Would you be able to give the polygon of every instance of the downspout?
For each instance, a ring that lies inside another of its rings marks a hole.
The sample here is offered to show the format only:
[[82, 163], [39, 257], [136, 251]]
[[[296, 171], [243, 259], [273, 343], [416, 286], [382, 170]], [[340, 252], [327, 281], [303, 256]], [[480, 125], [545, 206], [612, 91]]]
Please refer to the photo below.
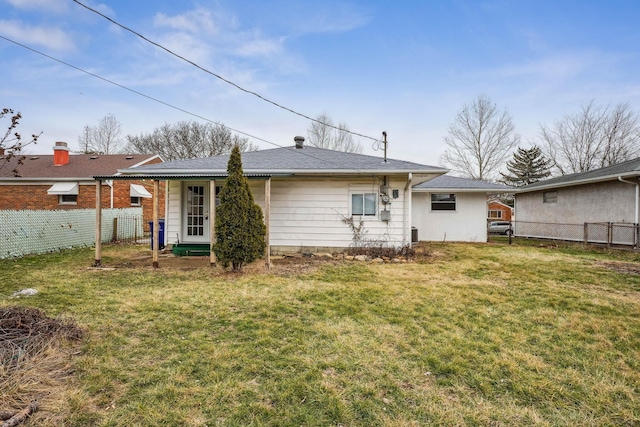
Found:
[[[404, 189], [404, 204], [403, 227], [403, 246], [408, 244], [410, 247], [412, 243], [411, 241], [410, 230], [409, 231], [409, 237], [407, 240], [407, 224], [410, 220], [411, 200], [410, 201], [411, 193], [412, 173], [409, 173], [407, 182]], [[409, 193], [406, 192], [409, 190]], [[406, 195], [409, 194], [409, 196]]]
[[640, 222], [640, 183], [626, 180], [619, 176], [618, 179], [621, 183], [622, 182], [637, 186], [636, 187], [635, 194], [635, 224], [639, 224]]
[[110, 186], [110, 208], [113, 209], [114, 205], [114, 189], [113, 180], [106, 180], [105, 183]]

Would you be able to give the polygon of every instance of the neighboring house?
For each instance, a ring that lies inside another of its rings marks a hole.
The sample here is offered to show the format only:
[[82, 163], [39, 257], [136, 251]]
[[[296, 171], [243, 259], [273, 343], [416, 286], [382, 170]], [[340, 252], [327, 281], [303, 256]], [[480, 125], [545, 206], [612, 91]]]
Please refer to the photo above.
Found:
[[[411, 243], [412, 186], [448, 172], [444, 169], [405, 161], [389, 159], [304, 146], [304, 138], [297, 136], [295, 146], [242, 153], [243, 171], [247, 177], [256, 203], [262, 207], [267, 225], [267, 239], [271, 254], [306, 251], [324, 251], [347, 248], [355, 244], [352, 230], [343, 220], [351, 217], [364, 223], [365, 240], [397, 247]], [[174, 161], [119, 170], [122, 178], [167, 180], [167, 194], [164, 239], [166, 244], [186, 243], [209, 244], [214, 240], [214, 219], [217, 194], [227, 175], [228, 155], [207, 158]], [[94, 176], [99, 180], [112, 178], [107, 176]]]
[[[84, 154], [70, 155], [66, 142], [56, 142], [53, 155], [29, 154], [14, 156], [7, 162], [4, 151], [0, 151], [0, 210], [51, 210], [96, 209], [96, 182], [93, 175], [116, 175], [119, 169], [155, 164], [162, 162], [159, 156], [144, 154], [120, 154], [114, 155]], [[102, 181], [102, 208], [124, 208], [140, 206], [143, 210], [145, 229], [152, 218], [152, 199], [151, 183], [143, 181], [119, 181], [114, 179]], [[164, 206], [164, 192], [160, 192], [161, 206]]]
[[[513, 220], [513, 208], [501, 202], [494, 200], [490, 200], [488, 203], [488, 215], [487, 219], [490, 221], [509, 221]], [[515, 191], [512, 187], [510, 190], [511, 192]]]
[[564, 224], [605, 223], [639, 223], [640, 181], [640, 157], [612, 166], [586, 172], [567, 175], [541, 181], [519, 188], [515, 198], [515, 213], [517, 217], [516, 236], [521, 229], [520, 222], [530, 222]]
[[419, 241], [452, 241], [487, 242], [487, 195], [492, 194], [513, 192], [514, 188], [499, 184], [444, 175], [413, 187], [412, 225], [417, 229]]

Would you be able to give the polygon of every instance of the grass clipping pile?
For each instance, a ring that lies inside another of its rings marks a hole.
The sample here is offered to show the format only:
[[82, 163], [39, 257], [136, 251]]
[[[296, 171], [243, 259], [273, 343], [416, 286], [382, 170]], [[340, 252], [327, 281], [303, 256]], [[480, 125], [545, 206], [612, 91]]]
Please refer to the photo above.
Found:
[[43, 311], [35, 308], [15, 306], [0, 307], [0, 427], [16, 426], [32, 416], [32, 423], [39, 424], [52, 414], [50, 410], [33, 415], [40, 407], [44, 409], [56, 406], [56, 401], [65, 393], [61, 393], [72, 373], [69, 359], [74, 348], [82, 339], [84, 332], [70, 320], [47, 317]]

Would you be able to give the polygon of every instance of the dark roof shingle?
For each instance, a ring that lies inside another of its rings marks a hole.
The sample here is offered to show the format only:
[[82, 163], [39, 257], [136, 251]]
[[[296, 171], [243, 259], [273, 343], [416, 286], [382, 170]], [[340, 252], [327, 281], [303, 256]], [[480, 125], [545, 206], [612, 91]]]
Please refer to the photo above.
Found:
[[[444, 169], [401, 160], [389, 159], [385, 163], [383, 158], [367, 155], [342, 152], [306, 146], [300, 150], [293, 147], [283, 147], [242, 153], [242, 160], [243, 170], [248, 173], [272, 173], [292, 171], [313, 173], [315, 171], [341, 171], [348, 172], [419, 171], [443, 173]], [[213, 157], [171, 161], [153, 165], [139, 167], [121, 172], [126, 173], [146, 173], [152, 171], [166, 173], [192, 171], [205, 171], [209, 173], [226, 172], [229, 155], [224, 155]]]
[[85, 178], [90, 180], [95, 175], [112, 175], [117, 173], [118, 169], [128, 168], [158, 157], [156, 155], [142, 154], [124, 154], [108, 155], [80, 154], [69, 156], [69, 163], [61, 166], [54, 166], [53, 161], [54, 155], [24, 155], [23, 164], [18, 164], [18, 159], [23, 156], [16, 156], [5, 162], [4, 156], [0, 156], [0, 178], [14, 178], [13, 170], [17, 168], [19, 174], [18, 178], [43, 179]]
[[527, 185], [519, 188], [519, 192], [533, 191], [540, 188], [553, 188], [580, 184], [584, 183], [593, 182], [615, 179], [619, 176], [626, 177], [640, 175], [640, 157], [614, 165], [585, 172], [570, 174], [548, 179]]

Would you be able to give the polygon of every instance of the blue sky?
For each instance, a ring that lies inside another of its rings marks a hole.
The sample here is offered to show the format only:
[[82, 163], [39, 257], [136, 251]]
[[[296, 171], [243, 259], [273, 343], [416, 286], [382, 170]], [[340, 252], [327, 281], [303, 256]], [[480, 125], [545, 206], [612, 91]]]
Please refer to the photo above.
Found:
[[[461, 106], [483, 93], [511, 114], [524, 146], [537, 142], [539, 123], [548, 124], [592, 100], [601, 105], [628, 102], [636, 111], [640, 106], [640, 4], [636, 1], [321, 1], [265, 0], [104, 1], [86, 0], [86, 4], [211, 71], [280, 104], [312, 117], [325, 112], [337, 122], [346, 122], [353, 131], [378, 138], [387, 131], [389, 157], [437, 165], [444, 146], [443, 138]], [[179, 60], [69, 0], [1, 0], [0, 35], [155, 98], [281, 146], [292, 145], [294, 135], [306, 135], [309, 121], [243, 92]], [[77, 139], [85, 125], [94, 125], [105, 115], [112, 114], [122, 123], [123, 135], [146, 133], [161, 125], [195, 118], [106, 83], [1, 39], [0, 106], [21, 111], [24, 117], [19, 129], [24, 134], [43, 131], [39, 144], [24, 150], [29, 153], [49, 154], [55, 141], [67, 141], [73, 149], [79, 149]], [[361, 139], [366, 154], [383, 155], [373, 150], [371, 140]], [[262, 148], [273, 148], [269, 142], [253, 141]]]

